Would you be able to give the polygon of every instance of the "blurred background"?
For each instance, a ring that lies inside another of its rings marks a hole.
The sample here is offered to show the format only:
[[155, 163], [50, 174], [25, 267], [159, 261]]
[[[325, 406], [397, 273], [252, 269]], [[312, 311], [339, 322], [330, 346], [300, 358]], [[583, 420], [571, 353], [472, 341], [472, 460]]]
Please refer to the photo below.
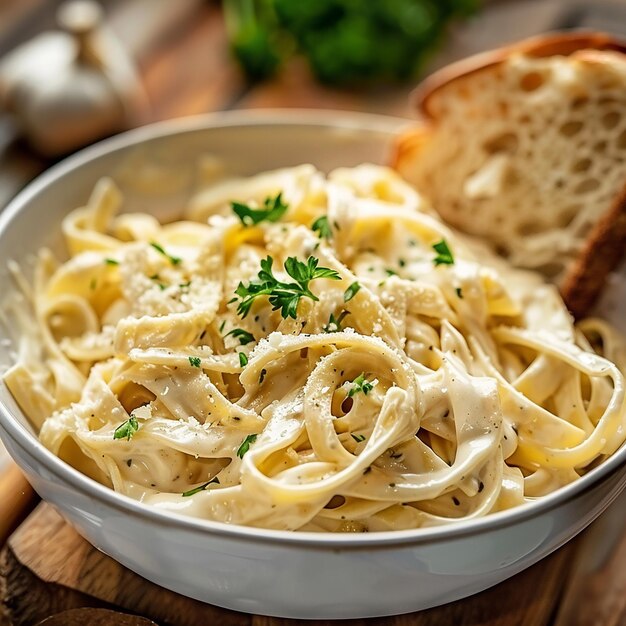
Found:
[[221, 0], [74, 0], [0, 0], [0, 210], [24, 184], [60, 158], [105, 136], [154, 121], [221, 110], [266, 107], [299, 107], [353, 110], [412, 117], [408, 95], [421, 76], [458, 58], [542, 31], [567, 28], [593, 28], [626, 35], [626, 0]]

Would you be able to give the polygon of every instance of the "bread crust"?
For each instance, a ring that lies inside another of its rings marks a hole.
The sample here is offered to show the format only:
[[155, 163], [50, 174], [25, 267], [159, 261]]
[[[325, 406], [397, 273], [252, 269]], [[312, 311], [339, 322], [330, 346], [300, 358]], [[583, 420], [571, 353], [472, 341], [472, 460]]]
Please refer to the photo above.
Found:
[[394, 138], [393, 142], [390, 149], [389, 165], [406, 178], [408, 178], [407, 172], [404, 172], [405, 166], [413, 162], [417, 155], [424, 150], [430, 140], [432, 135], [429, 125], [425, 123], [422, 125], [407, 129]]
[[471, 75], [500, 64], [512, 55], [519, 54], [533, 57], [568, 56], [582, 50], [611, 51], [626, 54], [626, 41], [605, 33], [593, 31], [576, 31], [572, 32], [557, 32], [540, 35], [525, 39], [500, 48], [480, 53], [443, 67], [422, 81], [411, 94], [410, 99], [420, 115], [431, 119], [435, 118], [431, 105], [433, 98], [439, 90], [459, 79], [464, 79]]
[[618, 267], [624, 255], [626, 248], [626, 183], [620, 194], [616, 197], [612, 206], [598, 221], [587, 238], [583, 249], [572, 268], [568, 273], [561, 288], [561, 292], [566, 305], [575, 318], [579, 319], [585, 316], [594, 304], [604, 288], [608, 274]]

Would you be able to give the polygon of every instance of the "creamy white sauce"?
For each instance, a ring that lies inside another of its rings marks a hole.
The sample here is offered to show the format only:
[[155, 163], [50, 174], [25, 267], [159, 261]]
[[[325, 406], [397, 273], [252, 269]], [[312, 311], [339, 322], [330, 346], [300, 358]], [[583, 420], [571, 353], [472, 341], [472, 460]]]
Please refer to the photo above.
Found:
[[[218, 184], [192, 199], [185, 220], [162, 226], [143, 215], [115, 215], [122, 201], [112, 181], [102, 180], [88, 206], [69, 214], [63, 225], [72, 259], [58, 265], [43, 251], [31, 294], [36, 323], [25, 332], [17, 363], [5, 374], [5, 383], [40, 430], [41, 442], [71, 464], [112, 488], [158, 507], [213, 520], [271, 528], [340, 531], [388, 530], [443, 524], [488, 514], [545, 494], [576, 479], [591, 464], [614, 452], [625, 439], [623, 378], [619, 368], [625, 353], [621, 339], [604, 323], [591, 320], [580, 325], [588, 337], [601, 337], [604, 355], [595, 355], [582, 332], [576, 330], [556, 291], [534, 275], [513, 270], [482, 247], [446, 227], [433, 215], [417, 193], [387, 168], [367, 165], [334, 171], [326, 178], [309, 165]], [[317, 301], [303, 296], [298, 302], [296, 319], [284, 318], [261, 296], [242, 320], [232, 299], [237, 285], [256, 278], [262, 258], [274, 258], [273, 273], [285, 282], [293, 282], [282, 266], [288, 257], [314, 257], [339, 278], [311, 280], [309, 286]], [[289, 209], [278, 222], [245, 227], [231, 210], [230, 200], [258, 205], [280, 192]], [[320, 216], [328, 217], [330, 239], [320, 238], [310, 227]], [[436, 244], [446, 243], [454, 262], [437, 264]], [[130, 438], [114, 438], [116, 428], [134, 421]], [[251, 334], [252, 342], [227, 333], [238, 328]], [[351, 299], [345, 295], [354, 282], [361, 286]]]

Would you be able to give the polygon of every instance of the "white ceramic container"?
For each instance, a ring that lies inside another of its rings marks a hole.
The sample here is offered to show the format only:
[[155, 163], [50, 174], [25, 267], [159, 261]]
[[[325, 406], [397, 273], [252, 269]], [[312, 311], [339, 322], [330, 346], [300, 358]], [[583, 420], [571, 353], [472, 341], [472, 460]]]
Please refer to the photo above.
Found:
[[[40, 495], [52, 504], [90, 543], [147, 579], [185, 595], [217, 605], [251, 613], [298, 618], [349, 618], [387, 615], [413, 611], [452, 601], [485, 589], [535, 563], [578, 533], [614, 500], [626, 484], [626, 448], [573, 484], [534, 503], [467, 523], [440, 528], [362, 535], [331, 535], [260, 530], [190, 519], [154, 510], [97, 484], [45, 450], [5, 387], [0, 385], [0, 438]], [[45, 244], [62, 251], [59, 226], [63, 215], [84, 202], [100, 175], [112, 175], [124, 190], [130, 209], [151, 211], [162, 217], [173, 217], [195, 184], [199, 160], [211, 154], [222, 160], [230, 171], [243, 174], [307, 162], [326, 170], [367, 161], [385, 162], [395, 134], [408, 121], [361, 114], [277, 111], [261, 113], [229, 113], [160, 124], [136, 130], [96, 145], [59, 164], [28, 186], [0, 216], [0, 299], [15, 289], [5, 268], [10, 258], [27, 264], [29, 255]], [[11, 361], [7, 340], [15, 341], [20, 329], [0, 327], [0, 364]], [[616, 280], [609, 317], [618, 318], [616, 304], [624, 303], [624, 281]]]

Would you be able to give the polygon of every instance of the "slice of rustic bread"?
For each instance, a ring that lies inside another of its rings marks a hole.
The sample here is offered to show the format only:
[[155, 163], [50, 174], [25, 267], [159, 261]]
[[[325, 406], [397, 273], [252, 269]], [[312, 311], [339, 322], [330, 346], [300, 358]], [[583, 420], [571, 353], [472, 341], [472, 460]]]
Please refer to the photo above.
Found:
[[596, 298], [608, 273], [620, 262], [626, 242], [626, 45], [598, 33], [573, 33], [535, 38], [469, 59], [440, 70], [417, 88], [414, 97], [424, 123], [399, 139], [393, 165], [426, 196], [446, 221], [466, 232], [486, 238], [516, 266], [537, 269], [559, 285], [570, 309], [577, 316], [584, 314]]

